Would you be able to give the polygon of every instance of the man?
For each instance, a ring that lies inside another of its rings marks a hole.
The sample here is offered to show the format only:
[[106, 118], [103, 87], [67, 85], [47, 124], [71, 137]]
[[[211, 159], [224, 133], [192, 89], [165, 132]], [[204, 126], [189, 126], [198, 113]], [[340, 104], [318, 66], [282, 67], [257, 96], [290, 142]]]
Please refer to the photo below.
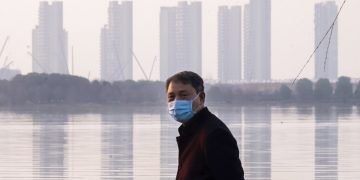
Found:
[[168, 107], [169, 114], [177, 121], [183, 124], [178, 128], [180, 136], [177, 139], [179, 151], [179, 158], [178, 171], [176, 177], [177, 180], [210, 180], [214, 179], [219, 180], [244, 180], [244, 173], [239, 156], [239, 152], [236, 141], [230, 131], [225, 124], [208, 110], [204, 105], [205, 99], [204, 84], [202, 78], [194, 72], [184, 71], [174, 75], [167, 79], [166, 84]]

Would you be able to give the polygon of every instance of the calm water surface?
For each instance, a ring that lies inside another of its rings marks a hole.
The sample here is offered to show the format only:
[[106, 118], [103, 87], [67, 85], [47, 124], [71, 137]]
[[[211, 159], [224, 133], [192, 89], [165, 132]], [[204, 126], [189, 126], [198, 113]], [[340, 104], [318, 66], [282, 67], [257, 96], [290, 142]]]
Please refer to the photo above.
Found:
[[[176, 173], [178, 152], [175, 138], [178, 134], [177, 129], [179, 125], [168, 116], [164, 107], [117, 107], [81, 110], [77, 111], [75, 107], [70, 110], [42, 109], [33, 107], [16, 110], [0, 110], [0, 179], [144, 179], [149, 180], [174, 179]], [[222, 119], [229, 127], [237, 140], [247, 180], [271, 179], [276, 180], [360, 180], [360, 108], [349, 106], [264, 106], [224, 107], [212, 106], [208, 108]]]

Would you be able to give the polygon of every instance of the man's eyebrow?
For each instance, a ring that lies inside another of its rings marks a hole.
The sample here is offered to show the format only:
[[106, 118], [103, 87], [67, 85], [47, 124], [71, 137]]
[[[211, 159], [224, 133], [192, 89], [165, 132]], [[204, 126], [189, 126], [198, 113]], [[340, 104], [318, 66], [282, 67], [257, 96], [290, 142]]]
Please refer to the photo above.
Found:
[[179, 93], [188, 93], [188, 91], [186, 90], [180, 90]]
[[178, 94], [182, 94], [186, 93], [184, 94], [189, 93], [188, 90], [181, 90], [176, 93], [174, 92], [169, 92], [166, 94], [170, 95]]

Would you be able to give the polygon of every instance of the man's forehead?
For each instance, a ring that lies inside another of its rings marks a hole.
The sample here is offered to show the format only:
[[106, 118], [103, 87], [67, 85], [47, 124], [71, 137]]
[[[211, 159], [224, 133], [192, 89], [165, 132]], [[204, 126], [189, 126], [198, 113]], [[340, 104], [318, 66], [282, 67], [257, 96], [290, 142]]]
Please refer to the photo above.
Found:
[[186, 84], [181, 82], [170, 82], [168, 89], [168, 93], [174, 92], [172, 93], [179, 92], [194, 92], [195, 90], [192, 86], [191, 84], [187, 84], [186, 82]]

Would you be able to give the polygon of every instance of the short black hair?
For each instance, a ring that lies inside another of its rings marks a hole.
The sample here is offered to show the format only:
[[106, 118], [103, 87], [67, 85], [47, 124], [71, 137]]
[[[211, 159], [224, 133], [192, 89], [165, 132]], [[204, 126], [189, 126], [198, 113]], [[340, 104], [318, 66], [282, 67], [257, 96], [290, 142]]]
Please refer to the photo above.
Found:
[[173, 82], [180, 82], [184, 84], [190, 84], [196, 91], [196, 93], [203, 92], [204, 90], [204, 83], [202, 78], [197, 74], [191, 71], [183, 71], [173, 75], [166, 80], [166, 90], [167, 92], [170, 83]]

